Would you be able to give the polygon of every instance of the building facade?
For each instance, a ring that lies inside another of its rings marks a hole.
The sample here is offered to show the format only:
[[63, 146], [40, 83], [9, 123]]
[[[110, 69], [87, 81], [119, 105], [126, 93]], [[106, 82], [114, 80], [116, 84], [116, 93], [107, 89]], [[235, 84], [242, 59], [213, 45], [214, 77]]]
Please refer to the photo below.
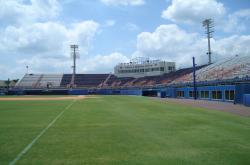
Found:
[[169, 73], [170, 72], [175, 71], [175, 62], [169, 62], [158, 60], [150, 60], [147, 58], [140, 58], [142, 57], [133, 59], [128, 63], [121, 63], [115, 66], [114, 68], [114, 72], [115, 76], [120, 77], [132, 77], [137, 78], [147, 76], [156, 76], [161, 75], [165, 73]]

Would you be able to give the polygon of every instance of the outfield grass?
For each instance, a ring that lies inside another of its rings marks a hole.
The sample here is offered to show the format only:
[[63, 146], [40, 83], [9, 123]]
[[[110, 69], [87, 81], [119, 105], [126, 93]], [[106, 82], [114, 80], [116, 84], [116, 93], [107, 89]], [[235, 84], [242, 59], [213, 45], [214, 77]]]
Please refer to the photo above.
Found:
[[[242, 117], [222, 112], [169, 104], [148, 98], [132, 96], [97, 96], [100, 98], [92, 99], [78, 100], [68, 109], [63, 114], [34, 144], [21, 158], [16, 164], [28, 165], [31, 164], [39, 165], [58, 164], [115, 164], [147, 164], [151, 165], [162, 164], [215, 164], [236, 165], [250, 164], [250, 119], [246, 117]], [[73, 101], [64, 99], [63, 101], [0, 101], [0, 165], [8, 164], [60, 113]]]

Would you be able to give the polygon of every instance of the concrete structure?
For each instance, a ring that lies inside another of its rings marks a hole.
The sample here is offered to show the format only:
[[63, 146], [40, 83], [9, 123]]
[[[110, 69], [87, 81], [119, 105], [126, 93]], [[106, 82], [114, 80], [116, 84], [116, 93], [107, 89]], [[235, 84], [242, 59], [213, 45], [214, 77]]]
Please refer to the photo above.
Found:
[[144, 58], [140, 57], [138, 58], [133, 59], [128, 63], [121, 63], [115, 66], [114, 71], [114, 75], [118, 77], [131, 77], [136, 78], [148, 76], [156, 76], [175, 71], [175, 62], [169, 62], [157, 60], [149, 60], [149, 58]]

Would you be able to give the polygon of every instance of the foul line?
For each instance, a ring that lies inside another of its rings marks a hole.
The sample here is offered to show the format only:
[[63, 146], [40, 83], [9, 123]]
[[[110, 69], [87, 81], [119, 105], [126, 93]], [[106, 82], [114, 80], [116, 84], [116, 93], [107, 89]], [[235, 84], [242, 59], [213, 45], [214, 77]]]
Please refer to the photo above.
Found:
[[64, 110], [57, 115], [48, 125], [48, 126], [41, 131], [26, 147], [15, 157], [15, 159], [10, 162], [9, 165], [15, 165], [20, 158], [30, 149], [43, 134], [59, 119], [57, 118], [60, 118], [64, 112], [72, 106], [76, 101], [77, 100], [75, 100], [71, 102], [68, 106], [64, 108]]

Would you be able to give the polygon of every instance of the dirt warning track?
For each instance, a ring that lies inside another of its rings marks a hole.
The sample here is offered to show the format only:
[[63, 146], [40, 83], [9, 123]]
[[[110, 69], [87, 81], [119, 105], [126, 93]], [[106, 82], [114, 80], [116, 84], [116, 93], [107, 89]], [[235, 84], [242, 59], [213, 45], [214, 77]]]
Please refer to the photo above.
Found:
[[171, 102], [177, 104], [187, 105], [187, 106], [203, 108], [210, 110], [216, 110], [231, 113], [237, 115], [243, 116], [250, 117], [250, 108], [242, 105], [230, 103], [231, 102], [223, 102], [215, 101], [201, 100], [183, 99], [179, 99], [169, 98], [165, 99], [160, 98], [161, 101], [162, 100], [167, 102]]

